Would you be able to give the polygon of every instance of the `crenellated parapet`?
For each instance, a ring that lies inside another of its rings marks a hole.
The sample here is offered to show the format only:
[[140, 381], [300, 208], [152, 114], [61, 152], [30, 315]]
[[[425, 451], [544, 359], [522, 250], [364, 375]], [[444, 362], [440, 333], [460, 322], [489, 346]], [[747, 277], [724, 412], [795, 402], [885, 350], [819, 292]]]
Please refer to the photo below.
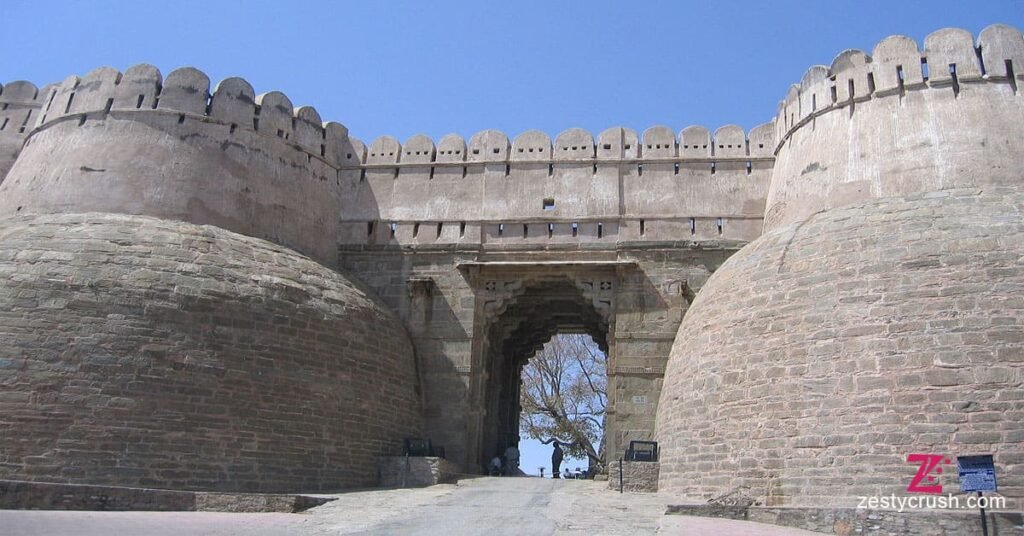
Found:
[[211, 89], [209, 77], [194, 68], [180, 68], [163, 77], [153, 65], [138, 65], [121, 72], [111, 68], [99, 68], [80, 78], [75, 75], [34, 97], [40, 105], [25, 135], [24, 148], [0, 189], [0, 215], [33, 213], [102, 212], [137, 214], [214, 225], [288, 246], [328, 264], [335, 264], [341, 168], [360, 159], [348, 140], [347, 128], [337, 123], [323, 122], [316, 110], [309, 106], [295, 107], [286, 95], [275, 91], [257, 95], [249, 83], [239, 78], [227, 78]]
[[473, 135], [468, 143], [458, 134], [448, 134], [436, 143], [424, 135], [413, 136], [404, 144], [390, 136], [383, 136], [368, 144], [352, 139], [352, 147], [361, 147], [349, 165], [365, 169], [418, 167], [426, 164], [432, 167], [464, 166], [473, 164], [594, 163], [654, 163], [700, 161], [705, 162], [738, 160], [773, 161], [775, 145], [773, 125], [769, 123], [754, 128], [748, 133], [738, 126], [728, 124], [712, 133], [703, 126], [690, 126], [677, 133], [664, 126], [651, 127], [639, 135], [631, 129], [612, 127], [600, 133], [596, 138], [584, 129], [572, 128], [558, 134], [553, 142], [547, 134], [534, 130], [525, 132], [512, 139], [498, 130], [486, 130]]
[[1024, 158], [1024, 100], [1020, 86], [1024, 84], [1024, 38], [1019, 30], [1003, 25], [992, 25], [975, 37], [963, 29], [946, 28], [926, 36], [922, 47], [906, 36], [891, 36], [877, 43], [870, 55], [860, 50], [845, 50], [828, 66], [812, 66], [781, 102], [775, 122], [776, 161], [765, 221], [765, 229], [804, 219], [818, 211], [871, 199], [958, 187], [1019, 184], [1019, 164]]
[[212, 88], [208, 76], [194, 68], [188, 67], [174, 70], [164, 78], [156, 67], [143, 64], [129, 68], [123, 73], [108, 67], [99, 68], [82, 77], [72, 76], [40, 96], [45, 105], [32, 126], [41, 129], [64, 120], [81, 120], [83, 115], [127, 112], [169, 114], [226, 126], [231, 130], [242, 130], [280, 139], [297, 150], [324, 161], [334, 168], [356, 161], [348, 146], [348, 130], [340, 123], [322, 121], [317, 111], [311, 106], [296, 107], [286, 95], [277, 90], [257, 95], [248, 81], [235, 77], [225, 79]]
[[39, 112], [43, 105], [45, 96], [49, 94], [52, 87], [48, 86], [40, 90], [32, 83], [25, 81], [15, 81], [0, 85], [0, 183], [14, 162], [25, 138], [38, 118]]
[[359, 161], [343, 169], [345, 187], [354, 189], [343, 196], [341, 243], [347, 245], [422, 245], [464, 243], [517, 244], [562, 244], [586, 241], [726, 239], [749, 240], [758, 235], [774, 157], [774, 126], [766, 123], [747, 132], [732, 124], [713, 131], [694, 125], [677, 132], [660, 125], [641, 132], [614, 126], [596, 136], [580, 128], [566, 130], [552, 139], [541, 131], [528, 131], [513, 138], [491, 129], [475, 134], [468, 141], [455, 134], [448, 135], [437, 142], [417, 134], [404, 143], [387, 135], [367, 145], [352, 138], [351, 145]]

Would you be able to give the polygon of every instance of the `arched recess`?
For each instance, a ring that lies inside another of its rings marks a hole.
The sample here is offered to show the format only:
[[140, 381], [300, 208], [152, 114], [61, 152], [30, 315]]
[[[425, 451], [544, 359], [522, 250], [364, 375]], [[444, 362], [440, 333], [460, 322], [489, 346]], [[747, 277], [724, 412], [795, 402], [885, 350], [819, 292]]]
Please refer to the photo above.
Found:
[[482, 405], [478, 443], [478, 460], [485, 460], [519, 440], [520, 390], [523, 366], [555, 335], [561, 333], [578, 333], [590, 335], [611, 361], [613, 350], [610, 345], [610, 325], [613, 321], [612, 294], [615, 283], [614, 274], [600, 274], [590, 277], [573, 274], [541, 276], [534, 280], [484, 281], [484, 290], [495, 292], [504, 291], [506, 297], [499, 303], [485, 307], [487, 319], [482, 350], [482, 373], [478, 401]]

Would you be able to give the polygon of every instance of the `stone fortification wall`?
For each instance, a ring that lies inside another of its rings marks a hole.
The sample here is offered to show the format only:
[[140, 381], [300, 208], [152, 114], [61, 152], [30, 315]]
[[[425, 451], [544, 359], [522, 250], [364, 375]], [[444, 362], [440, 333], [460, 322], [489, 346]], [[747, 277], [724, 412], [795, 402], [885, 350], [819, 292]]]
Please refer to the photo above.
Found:
[[45, 97], [50, 93], [52, 87], [46, 87], [40, 90], [32, 83], [24, 81], [13, 81], [4, 85], [0, 84], [0, 183], [13, 164], [21, 148], [23, 142], [37, 119]]
[[661, 449], [660, 490], [701, 500], [736, 491], [768, 506], [857, 507], [857, 496], [904, 495], [918, 467], [907, 463], [908, 453], [944, 454], [955, 462], [938, 475], [946, 493], [958, 493], [955, 455], [994, 453], [1001, 493], [1014, 501], [1024, 497], [1024, 196], [1015, 188], [935, 192], [868, 202], [831, 210], [769, 232], [729, 259], [701, 289], [681, 325], [671, 353], [657, 414], [657, 435]]
[[983, 30], [975, 40], [965, 29], [943, 29], [928, 35], [921, 51], [915, 41], [903, 36], [891, 36], [876, 44], [870, 56], [859, 50], [847, 50], [835, 58], [830, 67], [814, 66], [788, 92], [775, 121], [776, 158], [765, 216], [765, 231], [806, 218], [815, 212], [870, 199], [959, 187], [1020, 184], [1020, 162], [1024, 161], [1024, 94], [1024, 41], [1019, 30], [996, 24]]
[[0, 220], [0, 334], [0, 478], [56, 482], [198, 490], [279, 492], [311, 491], [376, 485], [379, 456], [399, 453], [402, 439], [423, 434], [413, 349], [401, 323], [370, 294], [341, 275], [286, 248], [217, 228], [137, 216], [92, 213], [21, 216]]
[[16, 161], [0, 188], [0, 216], [35, 213], [107, 212], [144, 215], [211, 225], [281, 244], [311, 256], [328, 265], [335, 265], [341, 168], [352, 155], [345, 127], [336, 123], [322, 123], [315, 109], [306, 106], [295, 108], [282, 92], [270, 92], [257, 96], [247, 82], [236, 77], [223, 80], [211, 92], [208, 76], [192, 68], [177, 69], [164, 78], [154, 66], [138, 65], [122, 73], [110, 68], [99, 68], [81, 78], [73, 76], [35, 99], [43, 101]]
[[342, 186], [353, 189], [343, 194], [341, 243], [346, 245], [513, 244], [565, 244], [586, 241], [625, 241], [727, 239], [750, 240], [759, 234], [773, 161], [774, 129], [770, 123], [746, 132], [731, 124], [712, 133], [703, 127], [687, 127], [677, 135], [667, 127], [651, 127], [641, 134], [621, 127], [609, 128], [596, 137], [581, 129], [566, 130], [551, 141], [547, 134], [531, 130], [511, 140], [503, 133], [491, 130], [478, 133], [467, 142], [457, 135], [446, 136], [436, 143], [424, 136], [415, 136], [402, 144], [390, 137], [379, 138], [366, 147], [359, 140], [351, 141], [360, 165], [345, 169], [348, 178]]

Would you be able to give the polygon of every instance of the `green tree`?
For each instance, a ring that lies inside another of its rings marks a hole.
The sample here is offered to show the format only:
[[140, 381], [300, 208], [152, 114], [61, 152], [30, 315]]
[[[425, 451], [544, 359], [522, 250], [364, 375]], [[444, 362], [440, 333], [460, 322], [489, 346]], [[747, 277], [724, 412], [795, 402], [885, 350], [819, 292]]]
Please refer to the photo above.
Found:
[[605, 414], [607, 402], [607, 358], [590, 336], [578, 334], [560, 334], [555, 336], [528, 362], [523, 371], [521, 394], [521, 431], [531, 438], [543, 441], [554, 438], [567, 445], [564, 449], [567, 456], [588, 459], [591, 468], [600, 470], [605, 464], [604, 440]]

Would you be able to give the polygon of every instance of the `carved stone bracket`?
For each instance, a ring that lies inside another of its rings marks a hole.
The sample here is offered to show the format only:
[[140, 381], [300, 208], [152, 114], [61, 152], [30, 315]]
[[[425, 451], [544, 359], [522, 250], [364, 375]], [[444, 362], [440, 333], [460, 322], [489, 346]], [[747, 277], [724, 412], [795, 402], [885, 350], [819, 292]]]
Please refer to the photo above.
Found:
[[522, 280], [510, 280], [491, 279], [483, 281], [478, 291], [478, 297], [481, 301], [482, 309], [485, 318], [488, 322], [498, 317], [504, 312], [514, 299], [525, 292], [526, 288]]
[[578, 277], [574, 279], [574, 283], [581, 291], [584, 297], [590, 301], [601, 316], [605, 323], [609, 322], [612, 317], [616, 282], [610, 277], [592, 278], [594, 277]]

